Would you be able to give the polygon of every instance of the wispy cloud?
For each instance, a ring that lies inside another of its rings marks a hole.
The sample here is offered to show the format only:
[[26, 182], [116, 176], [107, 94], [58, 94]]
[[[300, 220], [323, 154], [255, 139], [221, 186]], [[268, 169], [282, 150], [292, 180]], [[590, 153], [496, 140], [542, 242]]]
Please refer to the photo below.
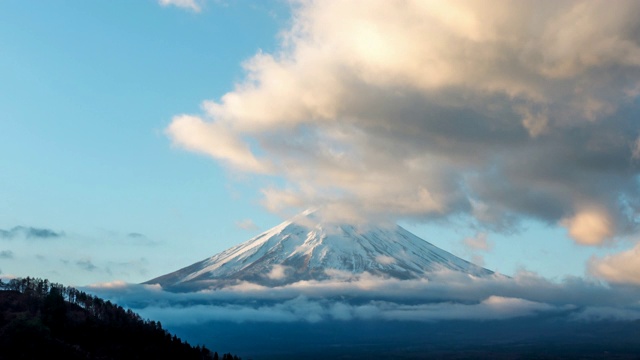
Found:
[[188, 150], [204, 153], [238, 171], [284, 177], [283, 187], [265, 187], [264, 205], [275, 211], [290, 207], [321, 205], [333, 216], [357, 217], [380, 216], [426, 220], [467, 216], [471, 224], [491, 230], [512, 230], [525, 218], [568, 229], [566, 234], [580, 244], [598, 245], [637, 230], [633, 217], [640, 209], [638, 139], [639, 125], [640, 47], [636, 34], [640, 2], [620, 0], [613, 9], [608, 1], [573, 2], [565, 1], [542, 4], [536, 1], [499, 2], [490, 7], [474, 1], [433, 2], [345, 1], [300, 1], [280, 48], [271, 54], [262, 52], [245, 62], [247, 78], [219, 99], [204, 102], [205, 114], [178, 114], [166, 130], [175, 145]]
[[247, 230], [259, 230], [259, 227], [250, 219], [243, 219], [245, 220], [237, 221], [235, 224], [236, 227], [240, 229]]
[[484, 258], [482, 253], [489, 252], [493, 247], [493, 243], [488, 240], [488, 234], [485, 232], [480, 232], [475, 234], [475, 236], [467, 237], [462, 240], [462, 243], [466, 257], [470, 258], [473, 263], [483, 266], [484, 262]]
[[147, 276], [148, 272], [149, 261], [143, 257], [138, 258], [127, 261], [109, 261], [106, 268], [108, 273], [113, 274], [117, 276], [126, 275], [128, 276], [132, 274]]
[[126, 234], [127, 241], [128, 239], [127, 243], [133, 243], [137, 245], [148, 246], [156, 246], [160, 244], [161, 244], [161, 242], [150, 238], [145, 235], [141, 233], [133, 232]]
[[14, 255], [13, 251], [7, 250], [2, 250], [4, 251], [0, 251], [0, 259], [11, 259], [15, 256]]
[[90, 259], [82, 259], [84, 260], [79, 260], [74, 263], [80, 268], [86, 271], [91, 271], [89, 272], [96, 270], [97, 268]]
[[180, 8], [187, 9], [196, 12], [200, 12], [201, 10], [200, 2], [196, 0], [158, 0], [158, 3], [162, 6], [174, 6]]
[[57, 232], [53, 230], [44, 228], [31, 227], [23, 226], [16, 226], [9, 230], [4, 230], [0, 229], [0, 238], [11, 239], [15, 238], [38, 239], [47, 239], [58, 238], [63, 236], [66, 234], [63, 232]]
[[472, 237], [468, 237], [463, 240], [463, 245], [473, 250], [488, 251], [492, 249], [493, 245], [488, 239], [487, 233], [481, 232]]

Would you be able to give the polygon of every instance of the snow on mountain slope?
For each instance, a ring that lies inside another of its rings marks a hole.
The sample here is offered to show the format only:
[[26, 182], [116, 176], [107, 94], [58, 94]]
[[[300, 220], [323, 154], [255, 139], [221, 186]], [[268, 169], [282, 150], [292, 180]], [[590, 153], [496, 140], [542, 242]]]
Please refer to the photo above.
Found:
[[358, 274], [365, 272], [380, 276], [404, 279], [427, 277], [429, 273], [444, 269], [462, 272], [475, 276], [490, 276], [493, 272], [463, 260], [421, 239], [399, 226], [387, 228], [381, 227], [358, 228], [354, 226], [325, 223], [319, 220], [313, 211], [307, 211], [247, 241], [206, 259], [174, 272], [149, 280], [145, 284], [160, 284], [163, 288], [182, 287], [206, 288], [223, 286], [241, 281], [247, 281], [268, 286], [274, 286], [292, 283], [303, 280], [324, 280], [343, 273]]

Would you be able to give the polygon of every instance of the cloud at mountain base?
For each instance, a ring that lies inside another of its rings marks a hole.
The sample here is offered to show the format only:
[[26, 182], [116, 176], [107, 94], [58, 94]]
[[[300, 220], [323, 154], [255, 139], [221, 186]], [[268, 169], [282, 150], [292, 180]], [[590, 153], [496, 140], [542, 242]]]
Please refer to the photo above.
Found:
[[366, 218], [429, 220], [462, 217], [491, 230], [513, 229], [524, 218], [566, 228], [568, 236], [583, 245], [598, 245], [637, 230], [635, 218], [640, 208], [640, 190], [636, 181], [640, 166], [639, 146], [640, 43], [639, 2], [619, 0], [613, 8], [608, 1], [573, 2], [498, 1], [490, 7], [474, 1], [425, 2], [421, 1], [295, 1], [291, 27], [284, 32], [280, 49], [271, 53], [260, 52], [245, 62], [246, 77], [220, 98], [203, 102], [204, 113], [176, 115], [166, 132], [176, 146], [208, 155], [235, 171], [275, 176], [286, 180], [282, 186], [269, 185], [263, 189], [265, 206], [277, 212], [292, 207], [324, 206], [327, 214], [351, 220]]
[[[476, 320], [495, 320], [526, 316], [549, 311], [560, 311], [564, 309], [549, 305], [511, 298], [491, 297], [477, 304], [444, 303], [411, 305], [400, 304], [389, 302], [372, 302], [361, 305], [356, 305], [345, 302], [330, 302], [300, 297], [277, 304], [254, 307], [233, 305], [198, 305], [186, 307], [159, 307], [153, 306], [141, 309], [141, 313], [150, 318], [157, 318], [168, 324], [203, 323], [213, 321], [252, 322], [292, 322], [301, 321], [313, 323], [324, 321], [377, 320], [404, 321]], [[640, 319], [640, 313], [635, 316]]]
[[203, 323], [210, 321], [254, 322], [306, 322], [368, 320], [408, 321], [481, 320], [497, 320], [551, 314], [573, 321], [620, 320], [640, 320], [640, 307], [637, 301], [640, 295], [640, 289], [627, 287], [615, 288], [577, 278], [568, 278], [559, 283], [551, 282], [531, 274], [523, 273], [513, 278], [502, 277], [475, 278], [450, 272], [443, 272], [431, 279], [400, 280], [377, 277], [364, 273], [347, 280], [304, 281], [285, 286], [272, 288], [245, 282], [227, 288], [182, 293], [165, 291], [158, 285], [137, 285], [120, 282], [93, 285], [83, 289], [130, 308], [144, 316], [174, 325]]

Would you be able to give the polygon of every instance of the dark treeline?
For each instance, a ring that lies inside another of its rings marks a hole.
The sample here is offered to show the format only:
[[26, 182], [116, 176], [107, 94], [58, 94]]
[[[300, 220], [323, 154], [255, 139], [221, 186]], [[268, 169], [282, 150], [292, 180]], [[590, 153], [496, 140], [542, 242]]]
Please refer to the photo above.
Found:
[[190, 359], [241, 360], [237, 356], [230, 354], [219, 355], [203, 346], [192, 346], [162, 328], [161, 322], [142, 319], [139, 315], [113, 303], [70, 287], [50, 282], [46, 279], [25, 277], [12, 279], [4, 283], [0, 278], [0, 359], [18, 359], [49, 358], [54, 355], [59, 355], [66, 359], [153, 359], [161, 358]]

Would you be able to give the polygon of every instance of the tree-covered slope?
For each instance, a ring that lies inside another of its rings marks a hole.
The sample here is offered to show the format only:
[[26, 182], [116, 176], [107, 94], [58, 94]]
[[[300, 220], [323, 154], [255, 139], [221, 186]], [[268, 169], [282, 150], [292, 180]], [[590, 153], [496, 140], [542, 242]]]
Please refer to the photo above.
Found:
[[11, 280], [7, 283], [0, 282], [0, 359], [31, 359], [42, 358], [93, 359], [239, 359], [229, 354], [220, 356], [206, 348], [198, 346], [194, 347], [166, 331], [159, 322], [144, 320], [138, 315], [117, 305], [73, 288], [64, 286], [41, 279], [24, 278]]

